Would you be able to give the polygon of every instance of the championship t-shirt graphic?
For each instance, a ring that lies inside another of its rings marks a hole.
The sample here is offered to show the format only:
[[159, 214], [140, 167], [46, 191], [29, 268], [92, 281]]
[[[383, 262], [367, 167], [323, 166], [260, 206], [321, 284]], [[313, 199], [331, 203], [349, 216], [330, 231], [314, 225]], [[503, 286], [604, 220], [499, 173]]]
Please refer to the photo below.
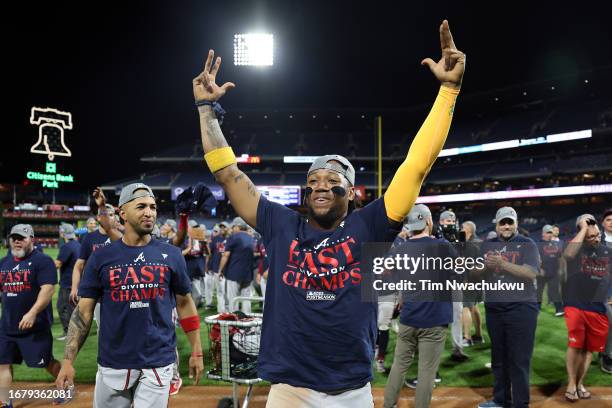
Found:
[[260, 353], [258, 360], [258, 376], [274, 383], [286, 383], [294, 386], [305, 387], [319, 391], [331, 391], [364, 385], [372, 379], [371, 364], [377, 332], [376, 321], [377, 305], [361, 300], [361, 285], [364, 272], [360, 268], [362, 244], [366, 242], [381, 242], [394, 235], [389, 235], [389, 225], [383, 199], [377, 199], [362, 209], [352, 212], [334, 231], [323, 231], [314, 228], [298, 213], [263, 197], [259, 201], [257, 215], [257, 230], [262, 236], [270, 264], [266, 294]]
[[96, 250], [86, 264], [83, 278], [79, 287], [79, 294], [83, 297], [96, 299], [101, 298], [101, 321], [98, 360], [101, 366], [120, 369], [129, 368], [150, 368], [161, 367], [172, 363], [176, 358], [174, 351], [176, 341], [174, 324], [172, 320], [172, 309], [174, 305], [174, 294], [184, 295], [191, 292], [190, 280], [187, 274], [185, 262], [180, 249], [174, 246], [152, 239], [148, 245], [140, 247], [131, 247], [119, 240]]
[[31, 329], [24, 331], [19, 329], [19, 323], [23, 317], [32, 307], [36, 301], [42, 285], [49, 284], [53, 285], [57, 283], [57, 272], [53, 260], [42, 252], [35, 250], [24, 258], [15, 258], [11, 254], [0, 260], [0, 290], [2, 302], [2, 316], [0, 320], [0, 332], [7, 334], [22, 334], [48, 328], [52, 322], [52, 307], [50, 302], [47, 308], [36, 316], [34, 325]]

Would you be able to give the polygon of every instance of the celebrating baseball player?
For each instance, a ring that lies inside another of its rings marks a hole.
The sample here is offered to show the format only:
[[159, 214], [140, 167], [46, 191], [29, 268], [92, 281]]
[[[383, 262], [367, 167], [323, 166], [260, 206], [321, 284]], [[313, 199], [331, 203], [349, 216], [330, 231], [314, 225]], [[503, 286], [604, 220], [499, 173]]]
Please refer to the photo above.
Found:
[[87, 262], [79, 288], [80, 299], [70, 321], [63, 363], [56, 382], [58, 387], [65, 388], [73, 384], [75, 372], [73, 363], [86, 338], [91, 325], [93, 310], [97, 299], [101, 298], [101, 321], [98, 345], [98, 367], [94, 397], [94, 407], [165, 407], [168, 403], [172, 366], [176, 359], [175, 351], [176, 337], [172, 314], [175, 299], [180, 322], [190, 342], [192, 353], [189, 362], [190, 377], [198, 383], [203, 367], [199, 330], [200, 320], [190, 294], [191, 289], [185, 263], [179, 248], [151, 238], [157, 215], [156, 202], [151, 189], [143, 183], [134, 183], [123, 188], [119, 198], [120, 215], [126, 225], [123, 238], [95, 251]]
[[358, 407], [373, 406], [370, 384], [372, 377], [371, 363], [376, 339], [376, 304], [361, 301], [362, 270], [361, 265], [361, 243], [394, 239], [391, 229], [397, 230], [417, 198], [421, 185], [443, 146], [449, 130], [465, 67], [465, 55], [456, 48], [446, 19], [439, 27], [442, 56], [437, 63], [428, 58], [422, 61], [442, 84], [431, 111], [412, 143], [406, 159], [397, 171], [384, 196], [355, 212], [355, 170], [347, 159], [338, 155], [326, 155], [315, 160], [308, 171], [304, 203], [308, 211], [306, 218], [282, 205], [268, 201], [238, 167], [235, 156], [222, 133], [217, 116], [224, 113], [217, 101], [235, 84], [227, 82], [220, 86], [215, 83], [222, 60], [210, 50], [202, 73], [193, 80], [194, 97], [199, 113], [205, 161], [218, 182], [225, 190], [238, 215], [261, 234], [270, 260], [258, 369], [259, 376], [273, 383], [267, 402], [268, 407], [306, 406], [311, 407]]

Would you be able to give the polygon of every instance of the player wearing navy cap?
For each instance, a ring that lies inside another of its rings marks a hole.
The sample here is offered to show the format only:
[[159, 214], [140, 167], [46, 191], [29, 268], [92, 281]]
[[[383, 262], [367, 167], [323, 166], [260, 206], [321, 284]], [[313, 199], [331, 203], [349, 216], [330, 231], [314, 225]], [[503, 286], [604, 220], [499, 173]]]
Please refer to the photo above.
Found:
[[23, 360], [28, 367], [44, 368], [55, 377], [59, 371], [61, 365], [52, 356], [52, 337], [51, 333], [52, 313], [51, 301], [57, 279], [57, 272], [52, 258], [40, 251], [34, 250], [33, 243], [34, 232], [32, 226], [27, 224], [19, 224], [12, 227], [9, 237], [10, 247], [10, 254], [0, 260], [0, 291], [2, 303], [2, 315], [0, 319], [0, 406], [11, 406], [6, 393], [12, 382], [12, 364], [20, 364]]
[[190, 284], [184, 260], [179, 249], [151, 237], [157, 214], [156, 204], [151, 188], [141, 183], [134, 183], [123, 188], [119, 201], [120, 215], [125, 224], [125, 232], [123, 238], [97, 250], [88, 260], [79, 289], [80, 299], [70, 321], [62, 369], [57, 378], [56, 385], [62, 389], [73, 384], [75, 373], [73, 363], [91, 325], [93, 309], [97, 299], [101, 298], [101, 321], [98, 345], [98, 368], [93, 404], [97, 407], [167, 407], [172, 368], [175, 358], [176, 336], [172, 316], [175, 298], [181, 325], [185, 331], [191, 345], [192, 353], [189, 363], [190, 377], [194, 377], [197, 384], [203, 367], [199, 330], [199, 316], [190, 295]]
[[224, 113], [216, 101], [236, 85], [228, 82], [219, 87], [215, 82], [221, 61], [210, 49], [203, 72], [193, 80], [194, 98], [199, 111], [203, 148], [207, 165], [227, 194], [239, 216], [261, 234], [270, 262], [258, 368], [259, 376], [273, 383], [267, 402], [268, 407], [309, 406], [359, 407], [374, 406], [369, 383], [372, 379], [372, 362], [376, 337], [376, 304], [361, 301], [362, 272], [361, 267], [361, 244], [365, 242], [393, 240], [390, 229], [397, 231], [416, 199], [421, 185], [443, 146], [447, 136], [465, 68], [465, 55], [455, 48], [448, 24], [445, 20], [439, 27], [442, 57], [437, 63], [428, 58], [421, 63], [427, 65], [442, 85], [431, 111], [412, 143], [406, 159], [398, 169], [384, 196], [355, 212], [355, 170], [347, 159], [339, 155], [322, 156], [314, 162], [307, 174], [304, 204], [308, 211], [306, 218], [284, 206], [269, 201], [259, 193], [247, 176], [238, 168], [236, 158], [222, 133], [217, 116]]

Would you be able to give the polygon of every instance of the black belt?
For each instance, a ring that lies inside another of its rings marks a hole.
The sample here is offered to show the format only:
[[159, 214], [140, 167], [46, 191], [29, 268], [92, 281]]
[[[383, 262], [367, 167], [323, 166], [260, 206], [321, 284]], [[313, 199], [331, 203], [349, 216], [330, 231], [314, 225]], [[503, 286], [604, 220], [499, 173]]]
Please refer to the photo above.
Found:
[[326, 391], [322, 391], [322, 393], [333, 396], [339, 395], [344, 393], [347, 392], [362, 388], [368, 384], [367, 382], [353, 387], [352, 387], [336, 390]]
[[[352, 387], [335, 390], [327, 391], [318, 391], [320, 392], [329, 395], [334, 396], [339, 395], [343, 393], [351, 391], [362, 388], [368, 384], [368, 382]], [[280, 383], [272, 383], [272, 385], [278, 384]]]

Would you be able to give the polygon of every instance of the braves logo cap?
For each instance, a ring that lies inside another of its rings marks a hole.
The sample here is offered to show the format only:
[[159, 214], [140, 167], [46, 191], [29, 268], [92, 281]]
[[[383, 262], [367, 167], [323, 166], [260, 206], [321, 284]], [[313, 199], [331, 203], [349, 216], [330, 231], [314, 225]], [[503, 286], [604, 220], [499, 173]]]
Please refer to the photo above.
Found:
[[417, 204], [412, 208], [407, 217], [406, 225], [407, 225], [409, 231], [421, 231], [425, 229], [427, 224], [427, 219], [431, 218], [431, 212], [427, 206], [423, 204]]
[[498, 224], [501, 220], [506, 219], [512, 219], [516, 224], [518, 219], [516, 211], [511, 207], [503, 207], [499, 209], [498, 208], [494, 221], [493, 219], [493, 223]]
[[18, 235], [24, 238], [30, 237], [34, 237], [34, 232], [32, 226], [28, 224], [18, 224], [14, 226], [13, 226], [10, 232], [9, 237], [13, 235]]

